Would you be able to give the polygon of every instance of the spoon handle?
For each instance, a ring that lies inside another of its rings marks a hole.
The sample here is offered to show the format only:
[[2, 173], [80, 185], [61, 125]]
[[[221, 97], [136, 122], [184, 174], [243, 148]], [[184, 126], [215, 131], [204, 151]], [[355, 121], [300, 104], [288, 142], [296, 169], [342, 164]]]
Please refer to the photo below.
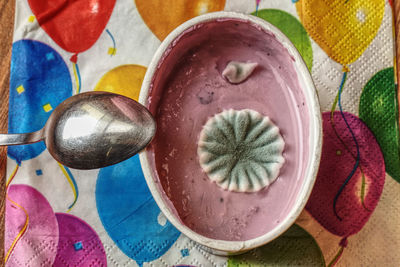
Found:
[[35, 132], [30, 133], [18, 134], [0, 134], [0, 146], [13, 145], [28, 144], [38, 142], [42, 140], [43, 138], [43, 129], [40, 130]]

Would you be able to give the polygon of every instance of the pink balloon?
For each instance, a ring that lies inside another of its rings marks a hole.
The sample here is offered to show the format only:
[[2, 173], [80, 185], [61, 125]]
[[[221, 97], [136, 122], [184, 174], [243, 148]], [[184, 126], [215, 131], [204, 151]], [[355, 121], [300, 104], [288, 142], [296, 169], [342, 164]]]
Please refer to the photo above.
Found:
[[[383, 188], [385, 176], [385, 168], [383, 155], [377, 142], [371, 131], [368, 128], [359, 118], [349, 113], [343, 113], [352, 130], [359, 145], [360, 157], [360, 165], [364, 173], [366, 183], [365, 187], [364, 206], [362, 205], [361, 192], [362, 176], [360, 166], [337, 199], [336, 210], [341, 220], [334, 214], [333, 207], [334, 199], [340, 188], [351, 172], [355, 164], [357, 152], [355, 143], [348, 128], [345, 123], [340, 112], [335, 112], [334, 117], [335, 129], [345, 144], [342, 143], [335, 133], [331, 123], [330, 112], [323, 113], [323, 133], [324, 135], [320, 167], [314, 188], [307, 204], [306, 208], [317, 221], [330, 232], [339, 236], [347, 237], [360, 231], [371, 215], [377, 204], [381, 195]], [[346, 150], [346, 146], [350, 151]]]
[[[8, 192], [8, 197], [21, 206], [26, 210], [29, 216], [29, 225], [24, 235], [16, 244], [8, 259], [7, 266], [52, 266], [56, 255], [59, 236], [58, 224], [54, 213], [50, 205], [43, 195], [35, 189], [26, 185], [10, 185]], [[21, 209], [8, 200], [6, 200], [5, 225], [5, 248], [6, 254], [12, 243], [25, 224], [26, 215]]]
[[57, 213], [56, 216], [58, 223], [60, 236], [58, 246], [56, 259], [53, 266], [107, 266], [107, 260], [103, 245], [95, 231], [85, 222], [79, 218], [69, 214]]

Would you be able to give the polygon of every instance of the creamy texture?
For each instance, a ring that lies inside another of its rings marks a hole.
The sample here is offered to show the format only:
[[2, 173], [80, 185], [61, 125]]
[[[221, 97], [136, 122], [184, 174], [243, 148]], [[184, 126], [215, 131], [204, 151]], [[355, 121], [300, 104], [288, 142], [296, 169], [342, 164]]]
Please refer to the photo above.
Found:
[[[308, 133], [309, 115], [293, 64], [293, 59], [288, 52], [276, 39], [273, 34], [265, 32], [258, 27], [241, 20], [226, 19], [202, 24], [187, 30], [171, 44], [164, 56], [153, 79], [147, 106], [156, 118], [158, 130], [155, 137], [148, 149], [148, 157], [160, 190], [164, 191], [163, 197], [165, 202], [169, 204], [172, 211], [182, 222], [194, 231], [210, 238], [225, 240], [247, 240], [263, 235], [275, 227], [286, 217], [293, 206], [300, 188], [303, 184], [309, 144]], [[252, 109], [271, 119], [279, 128], [285, 142], [284, 156], [285, 162], [276, 181], [267, 188], [255, 193], [244, 193], [225, 191], [209, 179], [200, 166], [197, 154], [197, 143], [203, 126], [209, 118], [225, 109], [241, 110], [247, 108]], [[229, 61], [254, 62], [259, 64], [248, 79], [239, 84], [231, 84], [222, 77], [221, 73]]]

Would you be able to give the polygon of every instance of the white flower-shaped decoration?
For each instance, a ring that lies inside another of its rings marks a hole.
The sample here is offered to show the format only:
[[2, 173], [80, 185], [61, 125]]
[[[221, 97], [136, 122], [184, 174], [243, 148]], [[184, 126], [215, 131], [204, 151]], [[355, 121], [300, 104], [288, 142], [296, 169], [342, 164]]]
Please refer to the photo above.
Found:
[[201, 167], [206, 173], [210, 179], [226, 190], [240, 192], [254, 192], [258, 191], [272, 183], [278, 176], [280, 169], [284, 163], [284, 159], [282, 155], [284, 147], [284, 141], [279, 132], [279, 128], [271, 122], [269, 118], [253, 110], [248, 109], [238, 110], [229, 109], [215, 115], [206, 122], [200, 134], [198, 145], [198, 154]]

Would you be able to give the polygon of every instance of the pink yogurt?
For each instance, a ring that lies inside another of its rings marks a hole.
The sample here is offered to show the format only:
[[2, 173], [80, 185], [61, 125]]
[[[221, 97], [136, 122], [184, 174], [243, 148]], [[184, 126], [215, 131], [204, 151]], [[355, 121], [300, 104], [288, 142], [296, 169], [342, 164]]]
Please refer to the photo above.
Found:
[[[149, 90], [147, 106], [156, 119], [158, 128], [155, 138], [147, 149], [147, 159], [152, 170], [152, 176], [162, 192], [162, 198], [174, 215], [185, 225], [198, 234], [212, 239], [232, 241], [243, 241], [262, 236], [276, 227], [285, 219], [293, 208], [304, 180], [306, 168], [308, 164], [310, 142], [309, 137], [309, 112], [294, 64], [295, 60], [273, 34], [250, 22], [239, 19], [230, 18], [204, 22], [189, 28], [173, 41], [160, 60]], [[201, 129], [209, 118], [225, 109], [249, 109], [255, 110], [268, 117], [278, 126], [285, 141], [284, 157], [285, 162], [276, 181], [268, 187], [256, 193], [238, 193], [223, 190], [208, 178], [201, 168], [197, 154], [197, 143]], [[239, 84], [231, 84], [220, 75], [230, 60], [257, 62], [258, 66], [247, 80]]]

